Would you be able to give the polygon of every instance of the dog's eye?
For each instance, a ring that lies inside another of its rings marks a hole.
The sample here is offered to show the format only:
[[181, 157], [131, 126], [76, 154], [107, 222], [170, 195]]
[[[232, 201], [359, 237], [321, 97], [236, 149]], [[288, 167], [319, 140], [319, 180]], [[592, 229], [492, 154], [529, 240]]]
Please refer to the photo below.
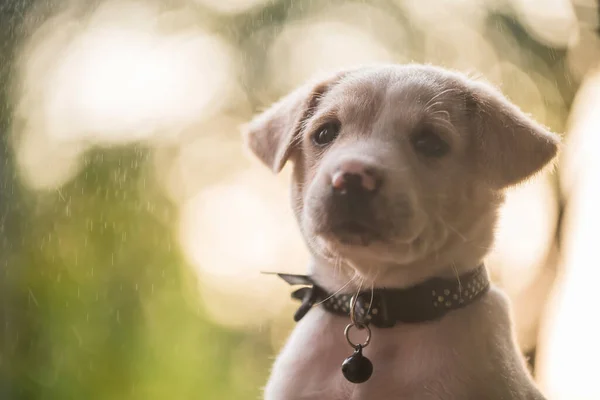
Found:
[[450, 149], [449, 145], [430, 129], [426, 128], [423, 129], [411, 138], [412, 145], [415, 151], [427, 157], [438, 158], [447, 154]]
[[324, 146], [332, 142], [338, 136], [339, 130], [339, 124], [333, 123], [327, 123], [318, 129], [312, 137], [312, 141], [319, 146]]

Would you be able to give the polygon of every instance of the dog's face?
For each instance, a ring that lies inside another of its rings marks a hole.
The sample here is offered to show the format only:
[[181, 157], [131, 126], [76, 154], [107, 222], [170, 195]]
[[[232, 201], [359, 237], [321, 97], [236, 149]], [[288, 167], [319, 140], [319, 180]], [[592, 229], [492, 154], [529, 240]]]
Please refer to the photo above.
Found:
[[325, 258], [342, 257], [356, 267], [391, 264], [407, 265], [448, 252], [457, 242], [470, 243], [484, 254], [492, 237], [478, 228], [494, 219], [503, 188], [521, 181], [538, 171], [554, 157], [557, 151], [558, 138], [527, 117], [492, 88], [439, 68], [412, 65], [371, 67], [342, 72], [322, 81], [302, 87], [256, 118], [249, 126], [247, 139], [252, 150], [275, 171], [279, 171], [289, 158], [295, 163], [292, 196], [294, 209], [303, 233], [313, 253]]

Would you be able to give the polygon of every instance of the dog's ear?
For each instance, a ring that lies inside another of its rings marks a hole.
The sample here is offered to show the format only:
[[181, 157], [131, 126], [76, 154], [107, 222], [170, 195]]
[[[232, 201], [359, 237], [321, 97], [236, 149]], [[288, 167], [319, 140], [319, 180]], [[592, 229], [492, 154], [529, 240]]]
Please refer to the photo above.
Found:
[[551, 132], [521, 111], [518, 107], [505, 98], [498, 90], [487, 84], [479, 82], [471, 82], [467, 95], [466, 104], [471, 121], [473, 136], [472, 144], [477, 171], [482, 174], [485, 180], [496, 189], [501, 189], [521, 182], [538, 172], [554, 159], [558, 151], [560, 139], [557, 135]]
[[269, 108], [254, 118], [243, 130], [243, 134], [246, 144], [259, 159], [276, 173], [282, 169], [292, 153], [299, 144], [300, 134], [304, 123], [315, 111], [322, 96], [343, 76], [342, 72], [324, 79], [316, 79], [302, 86], [289, 94], [274, 104]]

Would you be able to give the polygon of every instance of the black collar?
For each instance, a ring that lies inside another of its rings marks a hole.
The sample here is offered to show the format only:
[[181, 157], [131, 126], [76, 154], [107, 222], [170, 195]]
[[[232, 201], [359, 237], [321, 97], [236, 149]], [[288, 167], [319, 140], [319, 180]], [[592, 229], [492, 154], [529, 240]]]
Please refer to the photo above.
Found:
[[[450, 311], [461, 308], [477, 300], [489, 289], [490, 284], [484, 264], [475, 269], [456, 278], [449, 279], [437, 278], [430, 279], [420, 284], [404, 289], [390, 289], [380, 288], [361, 292], [357, 295], [355, 309], [357, 321], [364, 324], [370, 324], [382, 328], [391, 327], [400, 322], [405, 323], [414, 323], [435, 320], [440, 318]], [[320, 305], [329, 312], [342, 316], [350, 316], [350, 303], [354, 293], [341, 293], [331, 294], [316, 284], [308, 275], [276, 274], [291, 285], [302, 285], [306, 286], [291, 293], [293, 298], [302, 302], [294, 316], [296, 322], [303, 318], [314, 305]]]

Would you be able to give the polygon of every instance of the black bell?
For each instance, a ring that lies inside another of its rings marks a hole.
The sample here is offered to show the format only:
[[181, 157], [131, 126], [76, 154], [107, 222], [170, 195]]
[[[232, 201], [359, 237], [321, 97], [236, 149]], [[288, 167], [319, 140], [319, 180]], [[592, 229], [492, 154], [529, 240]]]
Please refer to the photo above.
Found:
[[362, 345], [357, 345], [353, 354], [349, 357], [345, 359], [342, 365], [342, 373], [347, 380], [353, 383], [362, 383], [367, 381], [371, 377], [373, 370], [373, 366], [370, 360], [362, 355]]

